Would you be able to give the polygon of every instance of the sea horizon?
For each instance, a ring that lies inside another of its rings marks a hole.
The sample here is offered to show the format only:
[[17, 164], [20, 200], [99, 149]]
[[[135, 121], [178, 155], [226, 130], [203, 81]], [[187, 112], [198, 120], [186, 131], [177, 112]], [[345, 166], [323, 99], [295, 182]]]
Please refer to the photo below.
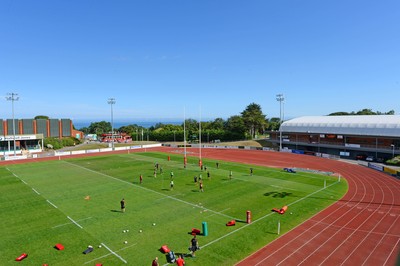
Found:
[[[149, 128], [156, 125], [160, 123], [165, 124], [179, 125], [183, 123], [183, 121], [136, 121], [116, 120], [118, 121], [113, 121], [113, 127], [115, 128], [119, 128], [123, 126], [133, 125], [137, 124], [135, 125], [141, 126], [145, 128]], [[73, 125], [76, 129], [80, 129], [84, 127], [89, 127], [91, 123], [95, 123], [103, 121], [109, 122], [111, 121], [103, 120], [96, 121], [90, 120], [82, 120], [76, 119], [78, 120], [72, 120]]]

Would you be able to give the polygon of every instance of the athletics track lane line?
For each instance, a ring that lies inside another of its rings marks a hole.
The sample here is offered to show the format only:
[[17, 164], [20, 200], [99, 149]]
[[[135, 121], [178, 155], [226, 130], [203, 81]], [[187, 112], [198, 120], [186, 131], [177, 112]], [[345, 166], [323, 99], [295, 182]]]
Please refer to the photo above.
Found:
[[[354, 180], [353, 181], [350, 179], [352, 178], [347, 178], [347, 174], [351, 174], [351, 172], [354, 172], [354, 169], [348, 169], [347, 171], [342, 173], [343, 174], [345, 174], [346, 179], [348, 179], [350, 188], [349, 190], [351, 193], [351, 189], [353, 188], [354, 190], [354, 186], [352, 187], [352, 183]], [[241, 261], [244, 262], [251, 259], [251, 257], [255, 257], [260, 255], [260, 254], [262, 250], [259, 250], [243, 260]], [[270, 246], [272, 246], [272, 241], [270, 244], [265, 247], [264, 248], [264, 249]], [[339, 169], [342, 168], [342, 165], [336, 165]], [[293, 233], [291, 232], [287, 232], [292, 234], [291, 235], [293, 238]], [[389, 177], [384, 176], [386, 177], [385, 179], [386, 181]], [[327, 209], [332, 210], [331, 206]], [[354, 200], [354, 193], [352, 196]], [[351, 199], [347, 201], [351, 201], [352, 198], [349, 198]], [[347, 197], [351, 195], [347, 194]], [[345, 166], [344, 168], [349, 168]], [[358, 183], [363, 183], [358, 181]], [[397, 184], [398, 187], [398, 183], [395, 184], [395, 185]], [[319, 215], [321, 214], [317, 214], [317, 216]], [[258, 253], [260, 253], [259, 254], [255, 254]], [[263, 258], [265, 258], [264, 255]], [[333, 169], [328, 169], [331, 170]], [[337, 208], [336, 206], [335, 208]], [[270, 254], [269, 252], [268, 254]], [[340, 209], [340, 206], [339, 207]]]
[[[350, 258], [360, 246], [371, 234], [381, 223], [382, 221], [385, 217], [384, 215], [381, 215], [381, 219], [375, 225], [364, 237], [362, 241], [359, 241], [358, 245], [355, 247], [354, 248], [352, 252], [346, 257], [342, 263], [342, 265]], [[394, 198], [393, 191], [389, 190], [391, 193], [392, 203], [390, 208], [387, 212], [388, 214], [392, 210], [394, 202]], [[379, 187], [381, 190], [384, 197], [388, 195], [385, 193], [381, 185]], [[375, 213], [376, 215], [376, 210], [375, 212], [371, 213], [370, 217], [372, 217]], [[349, 239], [355, 232], [353, 232], [345, 241]], [[384, 202], [384, 198], [383, 198], [381, 202], [380, 206], [382, 206], [382, 202]], [[327, 259], [336, 251], [333, 251], [331, 255], [329, 257], [325, 258]], [[357, 229], [361, 227], [361, 224]], [[340, 247], [342, 245], [341, 243]], [[375, 187], [377, 186], [372, 186]], [[367, 221], [366, 219], [365, 222]]]
[[[339, 236], [342, 230], [348, 225], [354, 221], [357, 221], [359, 217], [360, 217], [362, 213], [357, 211], [357, 215], [354, 215], [351, 220], [347, 220], [347, 223], [344, 225], [326, 240], [316, 249], [302, 260], [299, 264], [300, 265], [307, 262], [304, 262], [318, 251], [331, 240], [335, 242], [336, 241], [332, 239], [336, 236]], [[365, 224], [371, 216], [379, 210], [380, 209], [376, 209], [375, 211], [368, 216], [368, 219], [366, 217], [363, 221], [355, 230], [344, 239], [336, 245], [329, 255], [325, 257], [325, 259], [321, 262], [322, 264], [328, 260], [343, 244], [344, 243], [357, 232], [359, 228]], [[370, 201], [370, 202], [367, 206], [367, 207], [371, 205], [375, 198], [376, 194], [375, 189], [373, 189], [374, 192], [373, 197]], [[360, 205], [360, 203], [358, 203], [354, 205], [352, 209], [357, 209], [358, 205]], [[315, 236], [310, 240], [307, 243], [309, 242], [319, 235], [324, 232], [321, 232]], [[343, 220], [344, 214], [343, 216], [339, 218]], [[366, 197], [364, 193], [363, 197], [363, 199]], [[372, 189], [373, 188], [375, 187], [371, 185]], [[365, 187], [365, 182], [363, 184]], [[322, 230], [325, 231], [326, 229]]]
[[[279, 248], [274, 250], [275, 251], [271, 253], [267, 253], [270, 255], [260, 260], [256, 260], [259, 261], [254, 265], [259, 265], [265, 261], [265, 260], [270, 258], [275, 255], [279, 252], [287, 252], [283, 251], [289, 249], [287, 248], [290, 244], [304, 235], [309, 230], [310, 230], [316, 226], [321, 222], [326, 219], [328, 218], [326, 217], [321, 221], [320, 221], [312, 226], [312, 227], [303, 232], [295, 237], [291, 238], [288, 242], [285, 242], [285, 244], [280, 246]], [[309, 221], [307, 220], [295, 228], [285, 234], [285, 235], [289, 233], [289, 232], [293, 232], [297, 228], [303, 225]], [[270, 245], [274, 242], [278, 241], [279, 238], [270, 243], [269, 245]], [[325, 209], [315, 215], [316, 216], [320, 213], [324, 211]], [[346, 212], [347, 213], [348, 213], [352, 211], [351, 209]], [[340, 219], [338, 218], [333, 222], [335, 222]], [[342, 206], [338, 209], [343, 208], [344, 208], [344, 206]], [[248, 257], [250, 257], [256, 253], [253, 253], [253, 254]], [[289, 256], [285, 256], [286, 258], [290, 256], [289, 254]], [[354, 196], [356, 194], [355, 192]], [[336, 212], [338, 210], [337, 208]], [[293, 251], [292, 255], [294, 253]], [[332, 206], [331, 204], [332, 207], [335, 203]]]

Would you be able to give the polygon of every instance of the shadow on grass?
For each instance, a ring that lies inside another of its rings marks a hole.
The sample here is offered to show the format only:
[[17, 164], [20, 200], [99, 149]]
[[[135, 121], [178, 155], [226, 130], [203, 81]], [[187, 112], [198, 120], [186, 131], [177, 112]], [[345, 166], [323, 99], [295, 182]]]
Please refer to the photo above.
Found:
[[[173, 251], [176, 258], [178, 258], [180, 256], [184, 257], [182, 258], [192, 256], [189, 251], [189, 253], [175, 252]], [[163, 252], [165, 251], [161, 248], [157, 250], [159, 251], [159, 252], [167, 256], [168, 256], [168, 252]]]
[[120, 210], [116, 210], [114, 209], [109, 211], [114, 212], [118, 212], [122, 213], [122, 211]]
[[287, 196], [291, 196], [293, 194], [289, 192], [281, 192], [273, 191], [271, 192], [264, 193], [264, 196], [271, 196], [275, 198], [283, 198]]

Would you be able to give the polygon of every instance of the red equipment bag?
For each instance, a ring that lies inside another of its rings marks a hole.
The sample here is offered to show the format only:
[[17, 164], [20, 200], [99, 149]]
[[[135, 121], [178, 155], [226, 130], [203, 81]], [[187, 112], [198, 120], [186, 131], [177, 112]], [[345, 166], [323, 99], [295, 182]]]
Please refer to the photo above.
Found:
[[235, 220], [233, 220], [229, 221], [226, 225], [227, 226], [233, 226], [237, 223], [236, 222]]
[[163, 253], [167, 253], [171, 251], [170, 250], [167, 245], [163, 245], [161, 248], [161, 250]]
[[199, 229], [193, 228], [192, 229], [192, 235], [200, 235], [201, 231]]
[[64, 246], [63, 245], [58, 243], [58, 244], [55, 245], [55, 248], [58, 250], [64, 250]]
[[18, 258], [17, 256], [16, 261], [21, 261], [27, 257], [29, 255], [25, 253], [21, 254]]

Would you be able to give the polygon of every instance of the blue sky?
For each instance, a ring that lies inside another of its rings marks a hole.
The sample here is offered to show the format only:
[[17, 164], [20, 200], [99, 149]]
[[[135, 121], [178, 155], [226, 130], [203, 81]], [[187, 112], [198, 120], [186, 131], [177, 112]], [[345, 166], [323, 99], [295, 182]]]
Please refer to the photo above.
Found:
[[[107, 99], [111, 97], [117, 99], [113, 109], [114, 120], [137, 121], [180, 121], [184, 117], [209, 121], [219, 117], [226, 119], [239, 114], [252, 102], [259, 104], [267, 118], [279, 117], [279, 104], [276, 100], [276, 94], [283, 93], [285, 97], [284, 109], [285, 119], [308, 115], [324, 115], [339, 111], [356, 111], [365, 108], [383, 112], [394, 110], [398, 115], [400, 111], [400, 0], [377, 1], [363, 0], [298, 0], [276, 1], [264, 0], [246, 1], [204, 0], [200, 1], [180, 0], [107, 1], [95, 0], [42, 1], [2, 0], [0, 4], [0, 96], [14, 91], [21, 98], [14, 104], [15, 118], [29, 118], [39, 115], [77, 120], [109, 120], [111, 111]], [[12, 117], [11, 101], [0, 100], [0, 112], [3, 119]]]

